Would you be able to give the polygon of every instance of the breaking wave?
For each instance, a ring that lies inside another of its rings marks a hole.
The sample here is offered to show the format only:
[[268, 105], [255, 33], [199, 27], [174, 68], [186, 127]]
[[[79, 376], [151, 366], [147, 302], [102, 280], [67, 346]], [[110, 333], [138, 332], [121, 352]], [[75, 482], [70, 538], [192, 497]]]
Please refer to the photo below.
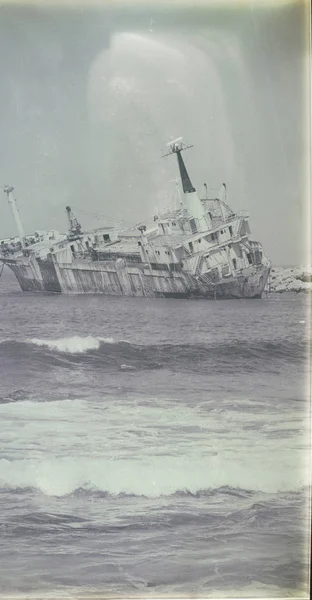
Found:
[[36, 338], [28, 340], [28, 343], [41, 347], [40, 346], [46, 347], [52, 351], [62, 352], [70, 354], [79, 354], [87, 352], [91, 350], [99, 350], [101, 343], [110, 344], [114, 343], [114, 339], [111, 337], [106, 338], [87, 336], [88, 337], [72, 336], [74, 337], [63, 338], [52, 340], [38, 339]]
[[6, 355], [22, 360], [25, 366], [29, 361], [33, 365], [37, 364], [43, 370], [57, 365], [67, 368], [74, 368], [78, 363], [81, 367], [85, 363], [90, 367], [111, 370], [122, 370], [169, 369], [175, 371], [184, 370], [200, 372], [209, 368], [216, 373], [235, 367], [245, 372], [264, 369], [278, 370], [282, 362], [303, 362], [307, 360], [307, 345], [302, 341], [285, 339], [274, 342], [262, 340], [256, 342], [240, 341], [219, 342], [203, 344], [173, 344], [167, 343], [142, 345], [128, 341], [118, 341], [112, 337], [74, 336], [55, 339], [46, 339], [36, 338], [19, 341], [7, 339], [0, 341], [0, 357]]
[[0, 488], [14, 490], [35, 489], [48, 496], [60, 497], [78, 493], [99, 494], [110, 496], [142, 496], [150, 498], [177, 495], [201, 496], [223, 488], [231, 490], [231, 494], [247, 494], [251, 491], [255, 492], [274, 493], [298, 490], [305, 486], [308, 481], [307, 470], [299, 471], [290, 482], [288, 465], [278, 464], [279, 470], [272, 478], [272, 472], [268, 465], [263, 468], [264, 459], [243, 461], [233, 458], [225, 462], [217, 455], [205, 459], [199, 456], [194, 459], [167, 457], [160, 458], [116, 460], [102, 457], [96, 459], [84, 457], [36, 460], [0, 460]]

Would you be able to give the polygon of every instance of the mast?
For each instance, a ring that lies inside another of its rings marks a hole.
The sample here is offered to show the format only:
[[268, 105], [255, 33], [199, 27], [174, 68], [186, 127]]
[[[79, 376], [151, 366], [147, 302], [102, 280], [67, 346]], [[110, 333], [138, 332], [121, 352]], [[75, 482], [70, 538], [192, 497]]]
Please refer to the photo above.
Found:
[[82, 231], [81, 225], [76, 217], [73, 215], [72, 210], [70, 206], [66, 206], [66, 210], [68, 219], [69, 229], [69, 237], [72, 239], [80, 235], [81, 235]]
[[182, 156], [181, 154], [182, 150], [182, 148], [179, 149], [171, 150], [177, 154], [177, 157], [180, 175], [182, 183], [183, 192], [186, 193], [192, 193], [196, 191], [192, 184], [188, 173]]
[[23, 226], [21, 220], [19, 212], [16, 201], [13, 195], [14, 187], [6, 185], [3, 189], [4, 189], [4, 193], [6, 193], [8, 198], [8, 202], [11, 207], [11, 208], [16, 225], [17, 229], [19, 235], [22, 248], [24, 249], [26, 248], [25, 241], [25, 234]]
[[176, 154], [182, 186], [184, 194], [184, 205], [188, 212], [190, 217], [196, 220], [196, 227], [198, 231], [205, 231], [207, 228], [207, 223], [202, 204], [196, 190], [191, 181], [181, 153], [185, 150], [194, 147], [191, 145], [187, 146], [181, 142], [182, 137], [172, 141], [167, 144], [170, 148], [170, 151], [163, 156], [168, 156], [172, 154]]
[[193, 147], [192, 145], [186, 146], [181, 143], [182, 137], [180, 137], [166, 145], [170, 146], [170, 152], [169, 152], [163, 156], [168, 156], [174, 153], [177, 155], [177, 158], [182, 185], [183, 191], [185, 193], [192, 193], [196, 191], [192, 184], [184, 162], [183, 158], [181, 154], [182, 151]]

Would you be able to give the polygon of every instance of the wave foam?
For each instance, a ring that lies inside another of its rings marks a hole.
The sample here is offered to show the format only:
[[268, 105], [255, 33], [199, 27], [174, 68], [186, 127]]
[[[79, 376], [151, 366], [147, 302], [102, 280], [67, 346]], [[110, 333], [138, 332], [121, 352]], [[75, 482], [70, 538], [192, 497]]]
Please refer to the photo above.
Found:
[[110, 344], [114, 343], [114, 339], [110, 337], [106, 338], [87, 336], [88, 337], [72, 336], [74, 337], [63, 338], [51, 340], [34, 338], [27, 341], [37, 346], [43, 346], [55, 351], [73, 354], [78, 354], [87, 352], [91, 350], [99, 350], [101, 343], [105, 343]]
[[195, 460], [167, 458], [152, 459], [149, 463], [145, 461], [79, 458], [47, 459], [42, 461], [30, 460], [14, 460], [0, 459], [0, 488], [5, 489], [36, 489], [48, 496], [66, 496], [78, 492], [92, 493], [101, 492], [110, 496], [144, 496], [150, 498], [185, 494], [196, 496], [222, 488], [270, 493], [294, 491], [304, 487], [308, 481], [308, 472], [299, 472], [290, 482], [288, 470], [279, 465], [279, 475], [272, 479], [272, 472], [261, 471], [261, 463], [254, 465], [236, 465], [232, 462], [223, 470], [217, 456], [207, 460], [201, 459]]

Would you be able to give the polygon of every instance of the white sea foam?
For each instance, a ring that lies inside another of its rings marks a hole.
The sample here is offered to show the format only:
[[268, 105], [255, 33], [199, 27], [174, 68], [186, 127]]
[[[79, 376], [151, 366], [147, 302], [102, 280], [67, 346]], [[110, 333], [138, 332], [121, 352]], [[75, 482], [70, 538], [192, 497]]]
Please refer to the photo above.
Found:
[[[296, 426], [296, 415], [273, 415], [269, 428], [266, 422], [266, 415], [253, 416], [253, 424], [257, 418], [258, 433], [256, 445], [254, 441], [254, 430], [248, 428], [250, 417], [247, 413], [228, 410], [221, 415], [164, 401], [159, 406], [152, 402], [142, 406], [130, 399], [120, 400], [113, 398], [104, 400], [67, 400], [44, 403], [30, 401], [0, 405], [0, 418], [3, 425], [0, 440], [3, 458], [0, 462], [0, 488], [35, 488], [49, 496], [65, 496], [80, 488], [91, 491], [96, 490], [115, 495], [122, 493], [152, 497], [167, 496], [180, 491], [196, 492], [225, 486], [271, 493], [299, 489], [309, 481], [308, 452], [304, 453], [301, 443], [308, 443], [308, 435], [289, 436], [288, 430]], [[18, 450], [16, 446], [17, 435], [19, 440]]]
[[279, 473], [273, 481], [272, 474], [262, 472], [260, 461], [255, 465], [243, 463], [236, 465], [233, 456], [227, 465], [217, 456], [203, 459], [198, 456], [196, 458], [158, 457], [142, 460], [137, 459], [117, 460], [102, 458], [68, 458], [36, 460], [20, 460], [12, 462], [4, 459], [0, 459], [0, 483], [2, 488], [18, 489], [23, 488], [35, 488], [49, 496], [64, 496], [81, 489], [88, 491], [101, 491], [111, 495], [126, 494], [154, 498], [171, 495], [177, 492], [188, 492], [194, 495], [202, 490], [214, 490], [222, 487], [241, 488], [270, 493], [274, 493], [302, 487], [302, 482], [288, 482], [286, 471]]
[[16, 592], [18, 593], [6, 592], [4, 595], [0, 590], [0, 599], [7, 600], [52, 600], [56, 599], [67, 600], [77, 600], [78, 596], [76, 592], [81, 591], [74, 588], [70, 590], [63, 588], [59, 590], [48, 590], [44, 589], [40, 591]]
[[101, 343], [114, 343], [114, 339], [111, 337], [97, 337], [87, 336], [85, 337], [76, 336], [51, 340], [46, 339], [34, 338], [27, 341], [38, 346], [43, 346], [48, 348], [51, 350], [55, 350], [59, 352], [78, 354], [87, 352], [91, 350], [96, 350], [100, 348]]
[[[234, 588], [232, 585], [229, 590], [225, 585], [224, 590], [221, 584], [218, 585], [218, 589], [213, 589], [213, 598], [220, 599], [245, 598], [246, 600], [250, 599], [277, 598], [275, 599], [292, 598], [295, 600], [307, 598], [309, 586], [307, 581], [297, 588], [285, 588], [272, 584], [267, 584], [256, 580], [245, 586]], [[67, 600], [74, 600], [86, 598], [102, 598], [103, 586], [101, 586], [101, 592], [97, 594], [93, 586], [88, 595], [83, 594], [80, 587], [62, 588], [58, 590], [27, 591], [27, 596], [24, 592], [12, 593], [7, 591], [4, 595], [0, 590], [0, 600], [52, 600], [56, 599]], [[165, 597], [170, 598], [185, 597], [185, 583], [183, 583], [161, 586], [166, 588], [166, 592]], [[207, 590], [207, 584], [206, 579], [197, 583], [196, 590], [202, 590], [201, 598], [208, 597]], [[145, 581], [141, 578], [136, 587], [140, 588], [144, 588], [144, 596], [153, 598], [153, 592], [149, 595], [145, 585]], [[134, 585], [134, 576], [129, 579], [130, 584]]]

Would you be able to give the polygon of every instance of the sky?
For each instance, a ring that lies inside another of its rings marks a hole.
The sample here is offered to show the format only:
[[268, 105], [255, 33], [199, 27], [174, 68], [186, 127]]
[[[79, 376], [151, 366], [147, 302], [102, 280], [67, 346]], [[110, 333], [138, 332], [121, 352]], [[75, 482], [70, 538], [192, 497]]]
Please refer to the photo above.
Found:
[[[64, 5], [0, 3], [0, 60], [1, 70], [0, 125], [1, 136], [0, 183], [13, 185], [26, 232], [54, 228], [64, 231], [67, 227], [65, 206], [70, 204], [85, 228], [111, 225], [114, 218], [126, 223], [138, 223], [171, 202], [178, 173], [175, 157], [162, 158], [169, 140], [182, 135], [184, 143], [195, 145], [183, 155], [193, 184], [200, 193], [204, 181], [213, 194], [226, 181], [229, 203], [235, 210], [248, 210], [253, 239], [259, 240], [275, 265], [293, 265], [307, 262], [309, 136], [308, 110], [309, 72], [308, 38], [309, 16], [305, 2], [272, 2], [269, 8], [257, 1], [223, 3], [199, 2], [134, 3], [129, 1], [125, 4], [105, 2]], [[0, 200], [0, 238], [15, 235], [15, 225], [4, 193]]]

